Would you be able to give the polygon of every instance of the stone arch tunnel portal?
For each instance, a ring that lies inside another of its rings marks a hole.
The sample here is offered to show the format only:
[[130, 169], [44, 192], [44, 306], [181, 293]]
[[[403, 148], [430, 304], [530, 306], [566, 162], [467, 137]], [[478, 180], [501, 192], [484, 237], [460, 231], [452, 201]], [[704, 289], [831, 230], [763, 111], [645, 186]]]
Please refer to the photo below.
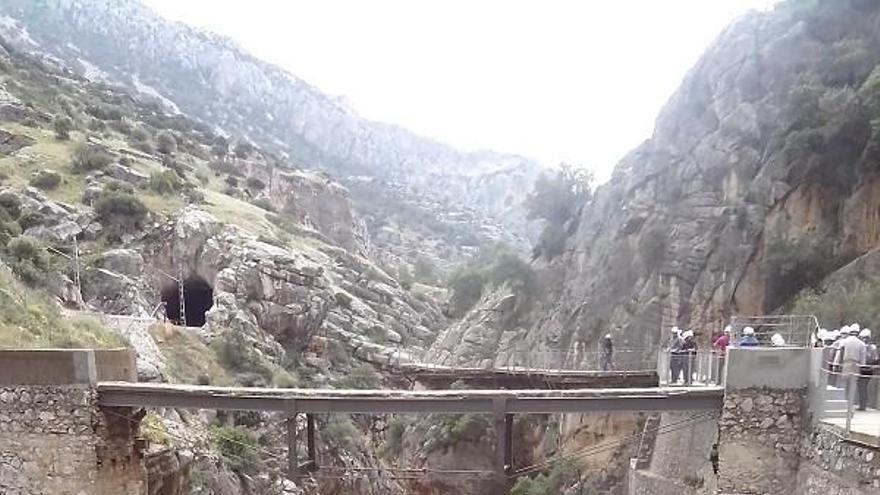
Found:
[[213, 290], [206, 280], [201, 277], [193, 275], [183, 281], [183, 298], [184, 308], [181, 312], [180, 288], [177, 283], [169, 284], [162, 290], [161, 298], [165, 306], [165, 316], [170, 320], [178, 324], [183, 324], [183, 315], [187, 326], [203, 326], [206, 321], [206, 313], [213, 305]]

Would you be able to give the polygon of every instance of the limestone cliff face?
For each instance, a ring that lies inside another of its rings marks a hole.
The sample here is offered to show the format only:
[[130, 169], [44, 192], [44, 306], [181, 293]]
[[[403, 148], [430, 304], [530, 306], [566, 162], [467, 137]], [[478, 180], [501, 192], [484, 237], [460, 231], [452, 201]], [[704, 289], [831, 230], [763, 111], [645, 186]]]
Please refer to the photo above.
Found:
[[[502, 240], [526, 247], [522, 203], [541, 167], [524, 157], [484, 151], [464, 152], [396, 126], [365, 120], [341, 102], [282, 69], [259, 60], [225, 38], [165, 20], [135, 0], [54, 0], [47, 2], [5, 0], [0, 3], [0, 35], [17, 49], [44, 54], [88, 78], [124, 85], [145, 99], [157, 100], [169, 108], [200, 119], [231, 134], [246, 136], [265, 147], [286, 154], [301, 165], [329, 170], [350, 186], [366, 175], [383, 185], [381, 196], [366, 198], [366, 202], [385, 201], [390, 190], [404, 193], [406, 201], [415, 202], [434, 216], [443, 217], [446, 212], [478, 213], [479, 220], [470, 226], [472, 234], [483, 238], [482, 225], [504, 225], [490, 241]], [[443, 226], [430, 230], [435, 235], [443, 234]]]
[[653, 136], [619, 162], [611, 181], [597, 189], [593, 201], [583, 207], [564, 254], [544, 269], [550, 276], [547, 294], [525, 321], [505, 326], [490, 305], [481, 307], [437, 342], [458, 343], [437, 351], [441, 359], [477, 361], [506, 358], [499, 346], [574, 350], [579, 342], [595, 342], [599, 335], [612, 331], [619, 347], [656, 348], [664, 335], [660, 330], [675, 325], [693, 329], [705, 336], [719, 329], [731, 314], [763, 314], [780, 308], [802, 289], [819, 281], [880, 244], [880, 174], [880, 135], [874, 122], [880, 114], [880, 3], [854, 0], [835, 2], [784, 2], [771, 13], [749, 13], [725, 30], [693, 68], [658, 117]]

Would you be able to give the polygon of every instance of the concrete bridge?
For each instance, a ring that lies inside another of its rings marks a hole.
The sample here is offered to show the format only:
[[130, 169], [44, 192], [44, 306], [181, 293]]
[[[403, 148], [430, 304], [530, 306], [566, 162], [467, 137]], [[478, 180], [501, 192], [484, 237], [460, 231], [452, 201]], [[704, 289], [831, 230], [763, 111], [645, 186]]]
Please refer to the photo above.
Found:
[[[513, 466], [513, 418], [515, 414], [542, 414], [565, 413], [689, 411], [719, 411], [722, 405], [723, 389], [719, 387], [685, 388], [655, 388], [544, 390], [454, 390], [412, 391], [256, 388], [248, 387], [222, 387], [116, 382], [98, 382], [98, 404], [104, 407], [156, 408], [160, 407], [273, 412], [283, 413], [287, 416], [288, 468], [292, 477], [317, 469], [315, 438], [315, 413], [355, 413], [376, 414], [399, 413], [462, 413], [491, 414], [494, 419], [496, 438], [495, 472], [500, 477], [506, 476]], [[307, 429], [306, 433], [307, 463], [297, 464], [296, 416], [301, 413], [306, 415]]]

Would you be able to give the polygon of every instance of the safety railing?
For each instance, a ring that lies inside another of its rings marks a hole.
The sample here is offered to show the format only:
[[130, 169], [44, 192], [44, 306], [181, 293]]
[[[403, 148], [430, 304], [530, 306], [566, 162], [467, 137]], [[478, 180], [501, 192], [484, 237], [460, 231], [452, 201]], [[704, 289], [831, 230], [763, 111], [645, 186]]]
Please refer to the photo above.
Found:
[[782, 338], [782, 345], [789, 347], [808, 347], [812, 345], [811, 339], [820, 327], [817, 318], [812, 315], [764, 315], [762, 316], [732, 316], [730, 323], [733, 334], [733, 342], [739, 342], [743, 335], [743, 331], [747, 326], [753, 329], [759, 345], [764, 346], [773, 346], [772, 337], [777, 334]]
[[880, 366], [859, 366], [850, 364], [840, 365], [825, 361], [820, 372], [818, 392], [819, 396], [818, 407], [815, 415], [821, 423], [832, 426], [846, 438], [880, 448]]
[[602, 351], [556, 351], [552, 350], [534, 351], [510, 351], [502, 352], [488, 365], [476, 365], [472, 364], [460, 365], [437, 362], [425, 357], [427, 352], [420, 353], [412, 350], [399, 349], [394, 352], [390, 360], [390, 366], [418, 368], [430, 371], [457, 370], [469, 369], [489, 371], [502, 371], [510, 373], [549, 374], [583, 371], [608, 372], [653, 372], [656, 368], [653, 349], [614, 349], [610, 354]]
[[658, 352], [657, 361], [657, 372], [661, 385], [704, 386], [719, 386], [724, 384], [726, 356], [719, 351], [711, 350], [686, 353], [665, 351]]

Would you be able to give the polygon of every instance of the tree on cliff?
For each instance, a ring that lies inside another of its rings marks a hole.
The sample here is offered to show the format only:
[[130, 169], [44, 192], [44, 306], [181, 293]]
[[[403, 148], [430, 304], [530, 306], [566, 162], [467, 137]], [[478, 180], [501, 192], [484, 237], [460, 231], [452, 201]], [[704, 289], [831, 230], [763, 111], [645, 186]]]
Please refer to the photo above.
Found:
[[566, 227], [570, 219], [576, 217], [581, 208], [591, 197], [592, 174], [586, 170], [563, 164], [555, 175], [541, 174], [536, 181], [533, 190], [526, 199], [527, 218], [531, 220], [544, 220], [544, 228], [533, 252], [534, 259], [542, 255], [549, 260], [562, 253], [568, 233]]

